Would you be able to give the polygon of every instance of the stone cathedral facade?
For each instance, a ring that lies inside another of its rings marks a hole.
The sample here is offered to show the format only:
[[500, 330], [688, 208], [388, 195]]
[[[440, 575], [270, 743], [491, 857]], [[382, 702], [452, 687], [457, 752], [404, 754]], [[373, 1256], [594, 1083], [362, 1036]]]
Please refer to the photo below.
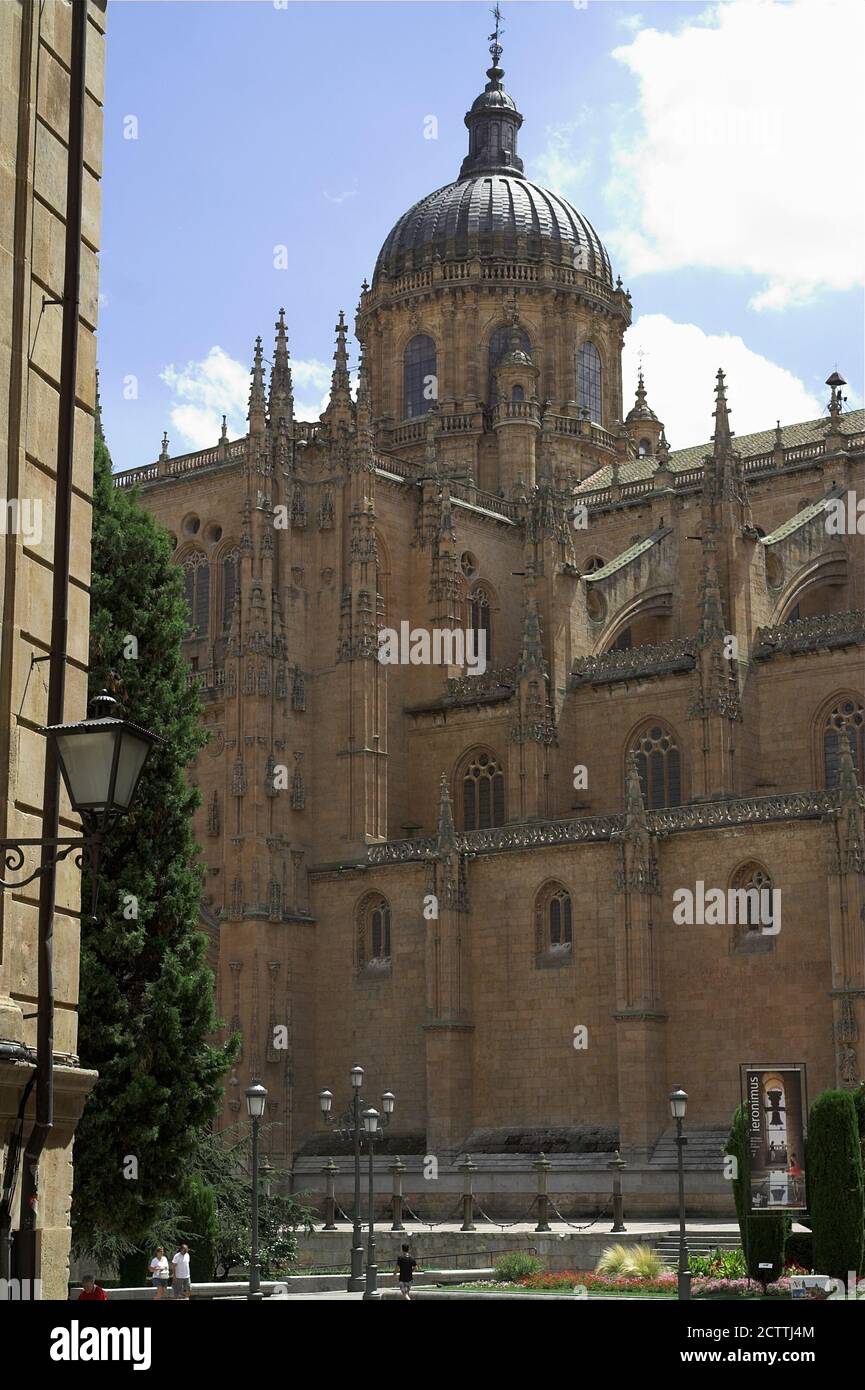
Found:
[[[243, 1089], [255, 1074], [269, 1087], [269, 1158], [281, 1168], [320, 1132], [319, 1089], [348, 1090], [348, 1068], [362, 1063], [372, 1099], [388, 1087], [398, 1098], [392, 1133], [443, 1157], [461, 1152], [481, 1129], [499, 1136], [503, 1153], [517, 1131], [601, 1132], [647, 1162], [669, 1126], [668, 1091], [686, 1087], [691, 1130], [722, 1130], [738, 1100], [739, 1062], [807, 1062], [810, 1093], [865, 1078], [865, 839], [863, 835], [863, 546], [853, 518], [863, 484], [865, 413], [846, 410], [837, 372], [822, 419], [776, 424], [768, 401], [766, 431], [738, 438], [722, 371], [706, 385], [706, 444], [673, 449], [642, 378], [624, 391], [620, 358], [633, 307], [592, 225], [563, 199], [528, 180], [517, 150], [522, 117], [503, 86], [497, 46], [484, 90], [466, 116], [470, 148], [454, 182], [417, 202], [388, 234], [356, 311], [360, 385], [351, 393], [349, 331], [340, 312], [329, 405], [315, 422], [295, 418], [285, 315], [280, 310], [269, 377], [256, 341], [245, 437], [185, 455], [117, 476], [170, 531], [189, 599], [188, 655], [210, 738], [189, 775], [201, 789], [202, 921], [211, 936], [220, 1018], [243, 1036], [243, 1054], [226, 1088], [224, 1123], [243, 1117]], [[487, 669], [379, 661], [379, 633], [482, 632]], [[697, 911], [693, 925], [674, 921], [674, 896], [682, 890], [753, 904], [762, 888], [779, 893], [773, 918]]]

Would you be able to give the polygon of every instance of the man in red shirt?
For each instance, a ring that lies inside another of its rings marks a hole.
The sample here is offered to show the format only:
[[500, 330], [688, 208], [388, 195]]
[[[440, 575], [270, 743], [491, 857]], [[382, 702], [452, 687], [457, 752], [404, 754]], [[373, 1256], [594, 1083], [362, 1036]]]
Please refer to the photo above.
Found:
[[78, 1301], [107, 1301], [107, 1295], [104, 1289], [95, 1282], [95, 1276], [87, 1274], [83, 1276], [82, 1280], [83, 1286], [82, 1290], [78, 1297]]

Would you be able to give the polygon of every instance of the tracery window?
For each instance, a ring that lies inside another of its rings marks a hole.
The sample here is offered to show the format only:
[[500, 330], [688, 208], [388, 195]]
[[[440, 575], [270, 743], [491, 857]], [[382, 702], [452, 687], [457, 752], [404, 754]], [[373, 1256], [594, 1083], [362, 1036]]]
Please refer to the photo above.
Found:
[[774, 944], [772, 880], [766, 868], [757, 862], [748, 862], [740, 867], [731, 878], [730, 887], [736, 895], [733, 901], [734, 909], [732, 915], [733, 937], [733, 950], [739, 952], [770, 951]]
[[356, 926], [356, 966], [357, 970], [389, 968], [391, 961], [391, 911], [389, 903], [381, 894], [371, 893], [362, 899], [357, 911]]
[[505, 819], [505, 794], [504, 775], [494, 755], [484, 751], [477, 751], [471, 756], [462, 773], [462, 809], [463, 829], [467, 831], [480, 830], [502, 825]]
[[193, 636], [207, 636], [209, 625], [209, 566], [206, 556], [200, 552], [194, 552], [184, 561], [185, 575], [185, 595], [187, 606], [187, 634]]
[[839, 781], [841, 755], [845, 742], [850, 747], [858, 778], [862, 781], [865, 764], [865, 713], [861, 702], [851, 699], [840, 699], [829, 712], [825, 719], [823, 733], [823, 750], [825, 781], [827, 788], [835, 787]]
[[438, 395], [437, 382], [437, 358], [435, 342], [430, 336], [421, 334], [413, 337], [405, 348], [403, 357], [404, 377], [404, 418], [414, 418], [425, 415], [435, 403]]
[[563, 963], [570, 958], [573, 939], [573, 916], [571, 895], [561, 883], [551, 882], [543, 886], [536, 896], [535, 905], [535, 951], [537, 964]]
[[630, 745], [635, 757], [645, 804], [649, 810], [681, 805], [681, 757], [675, 736], [669, 728], [659, 722], [645, 724]]
[[492, 654], [491, 606], [490, 595], [484, 586], [477, 586], [469, 593], [469, 628], [475, 632], [475, 653], [480, 654], [480, 637], [476, 634], [485, 633], [485, 640], [484, 652], [487, 665], [490, 663]]
[[588, 409], [591, 420], [600, 424], [602, 420], [602, 370], [599, 352], [593, 343], [585, 342], [579, 348], [577, 354], [577, 397], [579, 406]]

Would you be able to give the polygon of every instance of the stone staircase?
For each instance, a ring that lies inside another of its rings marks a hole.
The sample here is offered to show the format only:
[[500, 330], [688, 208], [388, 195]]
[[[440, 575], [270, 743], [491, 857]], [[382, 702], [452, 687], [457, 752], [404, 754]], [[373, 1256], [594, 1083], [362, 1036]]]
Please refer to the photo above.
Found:
[[[742, 1247], [739, 1232], [722, 1231], [714, 1232], [701, 1230], [698, 1236], [692, 1231], [688, 1231], [687, 1244], [689, 1253], [702, 1256], [710, 1255], [716, 1250], [737, 1250]], [[652, 1245], [666, 1266], [673, 1268], [677, 1265], [679, 1249], [678, 1237], [675, 1233], [652, 1239]]]
[[[684, 1149], [684, 1169], [714, 1169], [721, 1172], [723, 1168], [723, 1150], [728, 1138], [729, 1129], [713, 1129], [686, 1133], [687, 1143]], [[678, 1163], [675, 1127], [670, 1127], [659, 1139], [648, 1163], [651, 1169], [676, 1168]]]

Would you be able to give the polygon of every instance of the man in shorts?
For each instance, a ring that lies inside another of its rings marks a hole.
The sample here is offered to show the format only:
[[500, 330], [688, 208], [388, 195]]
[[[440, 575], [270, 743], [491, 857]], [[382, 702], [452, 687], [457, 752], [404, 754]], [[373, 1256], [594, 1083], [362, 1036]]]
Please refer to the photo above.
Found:
[[173, 1283], [173, 1297], [177, 1300], [188, 1301], [190, 1297], [190, 1258], [188, 1246], [184, 1243], [180, 1245], [179, 1249], [173, 1258], [171, 1263]]
[[417, 1264], [416, 1259], [409, 1254], [409, 1243], [402, 1243], [401, 1252], [397, 1257], [396, 1264], [396, 1271], [398, 1275], [398, 1284], [400, 1293], [403, 1299], [411, 1302], [411, 1291], [413, 1279], [413, 1271]]

